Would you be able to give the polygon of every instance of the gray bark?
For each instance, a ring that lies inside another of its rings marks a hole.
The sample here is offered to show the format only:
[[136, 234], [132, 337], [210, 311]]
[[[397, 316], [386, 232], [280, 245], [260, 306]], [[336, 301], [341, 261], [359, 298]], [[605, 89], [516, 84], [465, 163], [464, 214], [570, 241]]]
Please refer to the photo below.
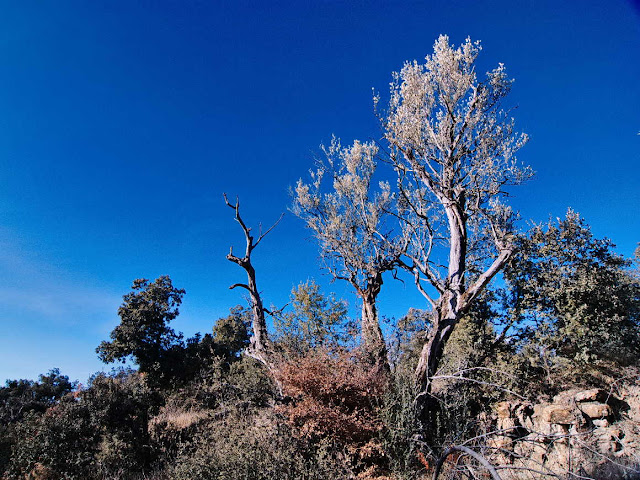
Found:
[[239, 210], [239, 202], [237, 198], [235, 204], [231, 204], [228, 200], [225, 193], [224, 198], [226, 204], [235, 211], [235, 219], [240, 225], [244, 233], [246, 244], [244, 255], [243, 257], [239, 257], [233, 254], [233, 246], [226, 258], [244, 269], [247, 275], [247, 283], [237, 283], [229, 287], [232, 289], [238, 287], [246, 289], [249, 294], [252, 313], [252, 335], [250, 341], [250, 347], [246, 350], [249, 355], [267, 365], [269, 364], [268, 359], [271, 352], [271, 345], [267, 330], [264, 304], [257, 286], [255, 269], [251, 262], [251, 254], [261, 241], [279, 222], [282, 216], [264, 233], [260, 232], [256, 241], [251, 233], [251, 228], [247, 227], [240, 215]]
[[361, 327], [362, 343], [365, 353], [374, 365], [388, 371], [390, 369], [388, 363], [386, 346], [379, 323], [376, 301], [376, 295], [362, 295], [362, 308]]

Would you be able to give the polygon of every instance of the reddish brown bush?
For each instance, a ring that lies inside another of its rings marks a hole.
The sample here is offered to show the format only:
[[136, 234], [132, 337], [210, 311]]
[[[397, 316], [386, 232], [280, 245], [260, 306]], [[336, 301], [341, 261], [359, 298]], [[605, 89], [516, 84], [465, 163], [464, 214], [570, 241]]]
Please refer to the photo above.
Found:
[[282, 364], [277, 374], [282, 385], [284, 394], [292, 398], [290, 403], [279, 408], [300, 436], [313, 440], [328, 439], [348, 447], [361, 447], [377, 436], [383, 425], [377, 413], [379, 402], [386, 385], [386, 376], [381, 371], [361, 362], [353, 353], [345, 352], [337, 353], [322, 349], [311, 352], [305, 356], [288, 361]]

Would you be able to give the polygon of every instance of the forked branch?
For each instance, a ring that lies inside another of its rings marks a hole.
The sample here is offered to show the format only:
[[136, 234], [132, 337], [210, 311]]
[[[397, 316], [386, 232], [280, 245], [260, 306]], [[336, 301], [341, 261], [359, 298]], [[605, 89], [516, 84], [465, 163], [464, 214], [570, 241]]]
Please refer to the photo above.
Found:
[[261, 226], [259, 235], [256, 241], [251, 233], [251, 228], [246, 225], [240, 214], [240, 203], [237, 197], [234, 204], [230, 203], [226, 194], [223, 194], [226, 205], [235, 211], [235, 219], [241, 227], [245, 237], [246, 245], [245, 252], [243, 257], [239, 257], [233, 254], [233, 247], [231, 247], [229, 252], [225, 257], [230, 261], [237, 264], [244, 269], [247, 275], [247, 283], [234, 283], [228, 288], [233, 289], [237, 287], [245, 289], [249, 292], [249, 299], [252, 312], [252, 331], [251, 344], [247, 351], [250, 356], [257, 359], [268, 366], [268, 358], [270, 350], [270, 343], [267, 332], [265, 316], [266, 311], [256, 282], [256, 273], [251, 261], [251, 255], [253, 251], [264, 237], [280, 222], [284, 214], [267, 230], [263, 234]]

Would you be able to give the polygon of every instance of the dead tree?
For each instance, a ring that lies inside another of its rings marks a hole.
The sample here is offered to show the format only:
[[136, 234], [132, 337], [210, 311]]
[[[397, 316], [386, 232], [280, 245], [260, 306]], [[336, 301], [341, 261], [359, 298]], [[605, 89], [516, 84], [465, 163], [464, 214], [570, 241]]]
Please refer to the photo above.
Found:
[[245, 353], [264, 364], [269, 365], [268, 359], [271, 352], [271, 346], [267, 331], [265, 314], [269, 312], [264, 306], [256, 281], [256, 273], [251, 261], [251, 254], [261, 241], [280, 221], [284, 214], [269, 228], [263, 234], [261, 224], [257, 240], [251, 233], [251, 228], [247, 226], [241, 218], [239, 210], [240, 206], [238, 198], [236, 198], [235, 204], [231, 204], [224, 193], [224, 199], [227, 206], [234, 210], [236, 220], [242, 228], [246, 242], [244, 256], [240, 257], [233, 254], [233, 245], [225, 258], [245, 269], [247, 276], [247, 283], [235, 283], [228, 288], [232, 289], [239, 287], [248, 291], [250, 305], [252, 313], [252, 334], [249, 347]]

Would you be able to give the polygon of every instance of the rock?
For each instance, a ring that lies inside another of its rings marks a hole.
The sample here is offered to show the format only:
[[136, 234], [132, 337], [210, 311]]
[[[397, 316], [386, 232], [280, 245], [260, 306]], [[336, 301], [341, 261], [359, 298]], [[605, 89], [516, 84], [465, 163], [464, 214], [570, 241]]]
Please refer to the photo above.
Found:
[[605, 428], [609, 427], [609, 421], [606, 419], [594, 419], [593, 421], [593, 425], [597, 428]]
[[534, 410], [533, 405], [529, 404], [519, 404], [516, 408], [514, 413], [520, 425], [530, 430], [534, 428], [533, 418]]
[[[607, 388], [597, 389], [572, 388], [559, 393], [552, 400], [533, 404], [525, 402], [502, 402], [494, 406], [494, 428], [505, 429], [491, 443], [492, 447], [498, 449], [499, 463], [513, 464], [538, 470], [550, 470], [564, 476], [566, 472], [568, 459], [570, 459], [570, 468], [583, 468], [585, 472], [594, 471], [603, 461], [619, 459], [621, 463], [636, 462], [640, 454], [640, 381], [616, 387], [614, 396]], [[522, 478], [515, 475], [509, 479]]]
[[594, 402], [584, 402], [578, 404], [578, 408], [587, 416], [592, 419], [602, 419], [611, 416], [612, 410], [610, 406], [606, 404]]
[[542, 411], [542, 420], [549, 423], [554, 424], [568, 425], [574, 422], [576, 418], [571, 408], [566, 406], [556, 405], [552, 404], [545, 407]]
[[512, 418], [499, 418], [498, 421], [497, 426], [499, 430], [511, 431], [513, 430], [518, 426], [516, 422], [516, 419]]
[[509, 418], [511, 415], [511, 403], [507, 401], [503, 401], [496, 404], [495, 407], [498, 418]]
[[610, 394], [601, 389], [597, 389], [592, 389], [581, 391], [575, 394], [574, 398], [576, 402], [593, 402], [606, 403]]

